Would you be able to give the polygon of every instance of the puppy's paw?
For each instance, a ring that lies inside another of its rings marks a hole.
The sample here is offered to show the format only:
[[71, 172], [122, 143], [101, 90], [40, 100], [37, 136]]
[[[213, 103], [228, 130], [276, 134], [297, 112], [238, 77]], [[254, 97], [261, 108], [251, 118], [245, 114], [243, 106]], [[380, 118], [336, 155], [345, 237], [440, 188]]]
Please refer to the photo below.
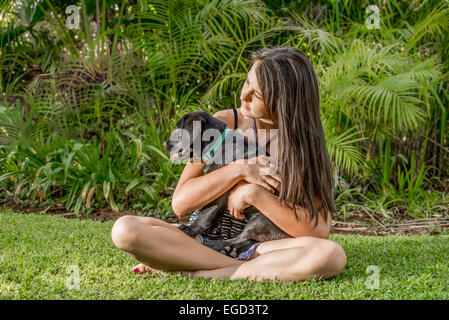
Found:
[[196, 236], [198, 233], [196, 232], [190, 227], [186, 225], [181, 225], [179, 226], [178, 227], [179, 231], [180, 230], [189, 236], [192, 237]]
[[213, 240], [206, 237], [204, 239], [204, 245], [216, 251], [220, 252], [224, 246], [225, 245], [222, 240], [218, 239], [219, 240]]
[[236, 247], [233, 247], [229, 245], [226, 245], [220, 252], [231, 257], [236, 258], [238, 257], [238, 251]]

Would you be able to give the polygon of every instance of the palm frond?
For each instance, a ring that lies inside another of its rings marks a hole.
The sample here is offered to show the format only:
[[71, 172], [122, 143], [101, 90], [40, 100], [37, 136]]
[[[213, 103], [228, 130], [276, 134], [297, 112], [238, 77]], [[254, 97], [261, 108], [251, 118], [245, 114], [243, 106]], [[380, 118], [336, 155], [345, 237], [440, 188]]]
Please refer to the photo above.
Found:
[[[360, 134], [355, 127], [348, 130], [339, 134], [331, 134], [329, 130], [325, 128], [325, 133], [327, 130], [326, 142], [328, 153], [333, 164], [334, 172], [337, 167], [353, 175], [355, 175], [363, 164], [363, 158], [357, 146], [357, 142], [365, 140], [367, 139], [359, 136]], [[327, 127], [325, 119], [323, 122], [323, 127]]]
[[346, 93], [354, 98], [361, 107], [354, 110], [354, 114], [361, 111], [367, 115], [369, 120], [373, 122], [382, 121], [384, 125], [391, 125], [394, 130], [399, 130], [416, 129], [419, 121], [424, 120], [425, 116], [424, 112], [416, 105], [421, 101], [418, 97], [418, 92], [420, 87], [417, 82], [402, 75], [396, 75], [381, 81], [374, 85], [367, 84], [363, 86], [357, 85], [351, 87], [346, 90]]
[[436, 33], [441, 34], [449, 32], [449, 8], [444, 8], [442, 4], [433, 10], [425, 19], [417, 23], [413, 28], [413, 34], [408, 41], [406, 47], [405, 45], [404, 54], [408, 53], [411, 48], [415, 46], [417, 42], [427, 35]]

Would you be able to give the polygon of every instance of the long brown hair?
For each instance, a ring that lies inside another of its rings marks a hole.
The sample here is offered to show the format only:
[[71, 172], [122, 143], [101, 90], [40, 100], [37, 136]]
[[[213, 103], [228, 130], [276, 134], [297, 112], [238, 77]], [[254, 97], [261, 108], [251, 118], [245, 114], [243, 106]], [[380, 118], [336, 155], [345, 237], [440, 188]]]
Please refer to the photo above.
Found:
[[332, 168], [325, 142], [325, 138], [319, 111], [319, 91], [316, 75], [312, 64], [306, 55], [298, 49], [293, 47], [266, 47], [251, 53], [251, 59], [254, 64], [257, 60], [261, 62], [255, 72], [263, 96], [263, 100], [268, 114], [273, 121], [278, 124], [278, 156], [279, 174], [282, 180], [282, 185], [279, 196], [280, 202], [294, 209], [295, 216], [298, 221], [297, 205], [309, 210], [311, 214], [310, 219], [315, 219], [315, 227], [318, 223], [319, 212], [322, 208], [317, 209], [316, 200], [317, 195], [322, 200], [321, 207], [326, 208], [324, 217], [327, 222], [327, 212], [331, 212], [332, 217], [335, 210], [333, 200], [333, 179]]

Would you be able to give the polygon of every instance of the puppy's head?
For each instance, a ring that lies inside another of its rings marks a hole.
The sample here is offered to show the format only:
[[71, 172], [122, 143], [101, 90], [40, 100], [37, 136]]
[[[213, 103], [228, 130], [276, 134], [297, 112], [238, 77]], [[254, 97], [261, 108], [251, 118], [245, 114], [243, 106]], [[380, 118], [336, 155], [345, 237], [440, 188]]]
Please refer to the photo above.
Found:
[[[175, 129], [172, 133], [170, 139], [163, 143], [164, 148], [170, 153], [172, 159], [176, 164], [192, 158], [201, 158], [201, 152], [208, 141], [202, 141], [203, 132], [209, 128], [221, 129], [225, 124], [212, 116], [206, 111], [198, 110], [200, 111], [194, 111], [184, 115], [177, 123]], [[195, 150], [199, 148], [193, 147], [198, 145], [200, 150]], [[196, 142], [198, 138], [200, 142]]]

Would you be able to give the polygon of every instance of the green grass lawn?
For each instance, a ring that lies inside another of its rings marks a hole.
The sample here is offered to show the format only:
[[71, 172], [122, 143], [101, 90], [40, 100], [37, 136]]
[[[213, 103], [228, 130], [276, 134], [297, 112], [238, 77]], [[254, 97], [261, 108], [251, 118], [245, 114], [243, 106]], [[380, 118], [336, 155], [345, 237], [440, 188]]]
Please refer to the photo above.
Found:
[[[0, 298], [5, 299], [449, 299], [449, 236], [406, 236], [374, 237], [347, 235], [332, 235], [331, 239], [341, 244], [347, 253], [348, 263], [343, 272], [333, 279], [322, 281], [315, 280], [282, 282], [266, 280], [258, 283], [245, 280], [225, 280], [197, 278], [190, 279], [177, 275], [134, 275], [131, 269], [137, 262], [114, 247], [109, 234], [114, 222], [103, 223], [89, 220], [72, 220], [54, 216], [16, 213], [4, 209], [0, 214]], [[379, 267], [378, 287], [373, 279], [375, 272], [370, 270], [371, 265]], [[74, 279], [79, 272], [79, 289]]]

